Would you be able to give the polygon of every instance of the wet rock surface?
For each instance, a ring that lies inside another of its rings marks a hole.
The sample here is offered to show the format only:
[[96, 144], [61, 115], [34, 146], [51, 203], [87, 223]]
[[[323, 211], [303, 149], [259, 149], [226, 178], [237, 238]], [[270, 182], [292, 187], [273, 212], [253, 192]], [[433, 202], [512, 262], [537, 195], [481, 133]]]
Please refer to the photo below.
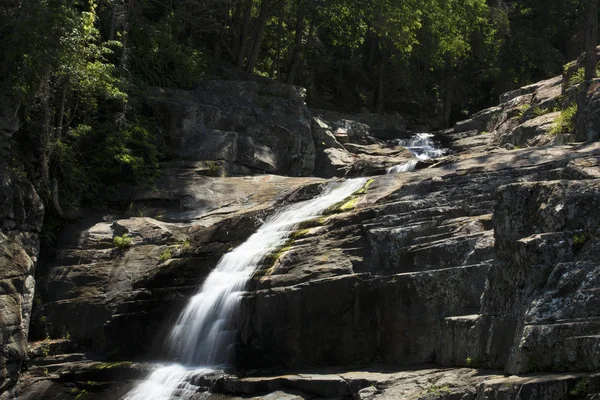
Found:
[[[364, 188], [320, 216], [297, 227], [286, 244], [266, 258], [254, 274], [238, 316], [239, 340], [234, 374], [190, 375], [201, 399], [334, 399], [532, 399], [593, 398], [599, 390], [600, 331], [599, 294], [600, 148], [599, 143], [522, 148], [553, 143], [547, 132], [554, 115], [520, 115], [522, 105], [550, 107], [560, 94], [561, 80], [556, 78], [504, 95], [501, 106], [481, 112], [441, 135], [453, 153], [420, 166], [417, 171], [375, 176]], [[344, 134], [335, 121], [349, 120], [333, 114], [302, 114], [301, 138], [314, 144], [313, 155], [301, 153], [296, 164], [266, 158], [252, 132], [234, 129], [237, 141], [246, 134], [255, 141], [253, 161], [247, 163], [237, 156], [217, 158], [181, 156], [165, 165], [154, 189], [132, 189], [128, 213], [90, 215], [67, 228], [60, 238], [55, 256], [44, 263], [37, 286], [42, 301], [33, 317], [32, 330], [37, 338], [62, 338], [64, 342], [39, 344], [30, 351], [29, 371], [24, 376], [22, 398], [70, 399], [83, 393], [90, 399], [119, 399], [155, 366], [128, 362], [134, 359], [153, 359], [174, 317], [224, 253], [245, 240], [277, 207], [313, 197], [335, 181], [268, 175], [221, 178], [221, 172], [252, 173], [267, 171], [292, 175], [316, 174], [323, 177], [380, 174], [390, 165], [415, 159], [407, 150], [371, 140], [379, 129], [397, 133], [407, 127], [391, 117], [377, 128], [373, 121], [355, 121]], [[298, 103], [298, 93], [281, 88], [248, 87], [248, 113], [231, 111], [239, 93], [223, 99], [212, 98], [210, 83], [206, 94], [194, 94], [189, 100], [199, 110], [208, 105], [219, 108], [212, 120], [203, 110], [201, 119], [207, 130], [203, 133], [176, 126], [184, 153], [194, 136], [218, 129], [225, 121], [241, 128], [252, 110], [252, 124], [267, 123], [281, 104]], [[168, 93], [162, 93], [156, 103], [172, 112]], [[8, 247], [11, 258], [24, 253]]]

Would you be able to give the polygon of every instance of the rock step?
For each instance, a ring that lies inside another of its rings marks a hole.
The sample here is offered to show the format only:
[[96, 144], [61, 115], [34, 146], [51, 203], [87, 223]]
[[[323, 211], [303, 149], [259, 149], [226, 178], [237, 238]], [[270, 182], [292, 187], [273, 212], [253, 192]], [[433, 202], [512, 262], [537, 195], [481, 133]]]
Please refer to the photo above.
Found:
[[[250, 292], [244, 295], [240, 317], [244, 319], [240, 353], [247, 358], [240, 358], [240, 365], [257, 368], [281, 365], [296, 367], [315, 365], [346, 365], [350, 363], [397, 363], [408, 365], [431, 361], [436, 353], [436, 342], [443, 319], [439, 316], [472, 313], [478, 311], [489, 264], [478, 264], [452, 268], [396, 274], [381, 270], [315, 279], [305, 283]], [[248, 352], [249, 345], [261, 351]], [[365, 269], [371, 264], [365, 261]]]
[[493, 231], [486, 231], [478, 232], [470, 234], [461, 234], [456, 231], [462, 227], [454, 226], [451, 225], [446, 227], [441, 226], [439, 230], [443, 231], [439, 233], [437, 232], [430, 235], [416, 236], [412, 241], [412, 245], [433, 244], [438, 243], [444, 241], [454, 238], [465, 238], [469, 236], [493, 235]]
[[250, 378], [243, 378], [233, 379], [226, 377], [221, 378], [216, 381], [212, 387], [212, 392], [235, 395], [248, 395], [262, 393], [270, 393], [278, 391], [298, 391], [313, 396], [317, 396], [321, 398], [344, 398], [351, 397], [353, 393], [373, 383], [365, 379], [345, 379], [337, 375], [323, 375], [303, 374], [301, 375], [289, 375], [274, 377]]
[[45, 340], [34, 342], [29, 343], [28, 355], [29, 359], [34, 359], [42, 357], [46, 357], [54, 355], [63, 354], [69, 353], [77, 350], [77, 345], [68, 339], [57, 339], [49, 340]]
[[70, 353], [68, 354], [59, 354], [46, 357], [38, 358], [30, 360], [28, 363], [31, 367], [36, 367], [49, 366], [68, 363], [82, 361], [86, 359], [86, 353]]

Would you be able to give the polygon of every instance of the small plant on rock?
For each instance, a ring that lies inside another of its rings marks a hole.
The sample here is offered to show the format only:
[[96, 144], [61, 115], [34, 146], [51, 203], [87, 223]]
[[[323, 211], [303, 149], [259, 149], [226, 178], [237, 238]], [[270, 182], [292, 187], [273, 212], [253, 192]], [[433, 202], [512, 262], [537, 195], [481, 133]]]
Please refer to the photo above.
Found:
[[589, 233], [582, 233], [580, 234], [575, 234], [573, 237], [573, 249], [577, 252], [581, 250], [585, 244], [585, 243], [589, 241], [592, 237]]
[[122, 235], [124, 236], [115, 236], [113, 240], [114, 245], [119, 249], [122, 250], [131, 247], [132, 243], [132, 239], [126, 234]]
[[573, 132], [574, 128], [575, 121], [575, 117], [577, 113], [578, 108], [576, 103], [572, 103], [569, 107], [562, 111], [558, 118], [557, 118], [553, 127], [550, 132], [551, 135], [556, 135], [564, 133]]
[[590, 379], [587, 377], [583, 377], [585, 378], [580, 379], [575, 386], [569, 393], [568, 399], [573, 400], [581, 400], [586, 398], [588, 394], [590, 385]]
[[520, 106], [516, 115], [517, 119], [521, 120], [529, 110], [531, 108], [531, 104], [525, 104], [521, 106]]
[[572, 87], [577, 86], [584, 82], [585, 80], [585, 69], [583, 68], [579, 68], [569, 79], [567, 87]]
[[437, 395], [444, 394], [449, 394], [451, 391], [450, 387], [447, 385], [440, 387], [433, 385], [427, 389], [427, 393], [432, 393]]
[[221, 176], [222, 170], [221, 166], [216, 162], [214, 161], [206, 161], [205, 165], [206, 165], [208, 171], [208, 175], [211, 176], [216, 177]]
[[172, 257], [172, 253], [171, 249], [167, 248], [160, 254], [159, 258], [161, 262], [165, 262], [166, 261]]
[[538, 106], [533, 109], [533, 115], [537, 117], [542, 116], [549, 113], [551, 111], [547, 108], [543, 108]]

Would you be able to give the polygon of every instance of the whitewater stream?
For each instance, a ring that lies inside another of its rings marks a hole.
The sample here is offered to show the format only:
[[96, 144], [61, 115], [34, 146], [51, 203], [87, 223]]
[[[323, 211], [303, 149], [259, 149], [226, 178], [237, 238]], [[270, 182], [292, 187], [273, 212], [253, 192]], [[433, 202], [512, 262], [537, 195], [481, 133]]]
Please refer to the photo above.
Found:
[[188, 399], [196, 394], [197, 387], [188, 383], [190, 376], [221, 369], [229, 363], [231, 350], [234, 345], [237, 333], [232, 325], [243, 291], [257, 268], [265, 257], [285, 244], [286, 240], [298, 224], [314, 218], [330, 207], [342, 201], [366, 185], [367, 177], [348, 180], [312, 199], [287, 206], [271, 217], [245, 242], [222, 257], [215, 269], [210, 273], [196, 294], [191, 298], [168, 336], [168, 348], [170, 356], [177, 360], [179, 364], [161, 366], [151, 373], [149, 377], [124, 397], [125, 400], [165, 400], [175, 396], [179, 399]]
[[398, 139], [391, 142], [395, 145], [404, 147], [413, 153], [417, 159], [409, 161], [405, 163], [391, 167], [387, 169], [387, 174], [414, 171], [419, 161], [422, 161], [443, 156], [448, 150], [437, 148], [433, 139], [434, 135], [427, 133], [418, 133], [408, 139]]
[[[179, 363], [160, 366], [151, 373], [149, 377], [125, 396], [123, 400], [167, 400], [173, 397], [185, 400], [197, 395], [198, 387], [189, 383], [192, 377], [225, 368], [231, 359], [231, 353], [236, 341], [235, 315], [243, 292], [254, 273], [266, 256], [284, 245], [288, 237], [300, 223], [314, 218], [330, 207], [346, 199], [365, 185], [367, 178], [358, 178], [348, 180], [312, 199], [287, 206], [272, 216], [245, 242], [222, 257], [216, 267], [208, 276], [196, 294], [189, 301], [173, 327], [167, 339], [168, 355]], [[444, 154], [445, 150], [436, 149], [432, 134], [419, 133], [407, 140], [397, 140], [394, 144], [408, 148], [418, 159], [388, 169], [388, 173], [406, 172], [414, 170], [418, 161], [438, 157]]]

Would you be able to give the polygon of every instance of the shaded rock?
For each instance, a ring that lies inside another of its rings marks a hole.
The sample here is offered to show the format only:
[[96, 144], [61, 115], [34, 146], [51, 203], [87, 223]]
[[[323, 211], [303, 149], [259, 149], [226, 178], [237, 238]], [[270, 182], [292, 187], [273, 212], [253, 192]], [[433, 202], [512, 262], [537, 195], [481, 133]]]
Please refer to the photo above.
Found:
[[596, 141], [600, 138], [600, 120], [598, 117], [600, 109], [600, 80], [597, 79], [592, 81], [585, 94], [579, 96], [583, 98], [579, 101], [578, 100], [579, 107], [575, 123], [575, 140], [591, 142]]
[[364, 126], [368, 127], [371, 136], [378, 139], [384, 140], [396, 139], [405, 136], [407, 129], [407, 122], [403, 117], [398, 114], [371, 114], [367, 113], [355, 114], [348, 114], [340, 113], [328, 110], [314, 109], [309, 110], [313, 116], [319, 116], [336, 128], [340, 127], [347, 130], [348, 128], [346, 123], [342, 122], [344, 120], [351, 124], [356, 123], [362, 124], [364, 130]]
[[314, 167], [314, 142], [311, 134], [309, 114], [304, 102], [305, 94], [302, 89], [273, 81], [202, 81], [194, 91], [155, 89], [149, 101], [156, 119], [171, 141], [174, 153], [184, 159], [222, 161], [237, 164], [257, 171], [296, 176], [309, 175]]
[[463, 121], [458, 121], [454, 127], [454, 132], [457, 133], [465, 132], [474, 130], [481, 131], [487, 131], [496, 124], [496, 120], [501, 112], [503, 107], [492, 107], [478, 112], [472, 115], [470, 119]]
[[316, 176], [325, 177], [343, 177], [354, 162], [356, 157], [344, 149], [336, 148], [327, 148], [320, 153], [317, 159], [314, 172]]
[[514, 146], [534, 146], [546, 144], [553, 140], [553, 138], [550, 133], [554, 126], [556, 120], [559, 116], [561, 112], [552, 112], [529, 120], [519, 125], [511, 131], [507, 132], [505, 136], [500, 136], [499, 139], [501, 145], [510, 144]]
[[22, 366], [27, 357], [27, 339], [34, 298], [35, 282], [34, 278], [39, 250], [40, 235], [44, 212], [43, 205], [32, 184], [4, 170], [0, 174], [0, 330], [2, 334], [0, 345], [0, 392], [10, 396], [14, 389]]
[[[595, 267], [600, 259], [599, 245], [596, 238], [598, 234], [599, 180], [585, 181], [558, 181], [514, 184], [501, 187], [497, 193], [494, 213], [496, 248], [499, 264], [490, 270], [482, 300], [481, 317], [464, 319], [464, 328], [460, 328], [460, 319], [447, 321], [457, 343], [453, 346], [454, 362], [460, 357], [466, 356], [490, 366], [503, 366], [509, 373], [518, 373], [550, 370], [559, 371], [598, 370], [598, 337], [600, 330], [597, 293], [598, 281]], [[462, 349], [470, 345], [470, 356]]]

